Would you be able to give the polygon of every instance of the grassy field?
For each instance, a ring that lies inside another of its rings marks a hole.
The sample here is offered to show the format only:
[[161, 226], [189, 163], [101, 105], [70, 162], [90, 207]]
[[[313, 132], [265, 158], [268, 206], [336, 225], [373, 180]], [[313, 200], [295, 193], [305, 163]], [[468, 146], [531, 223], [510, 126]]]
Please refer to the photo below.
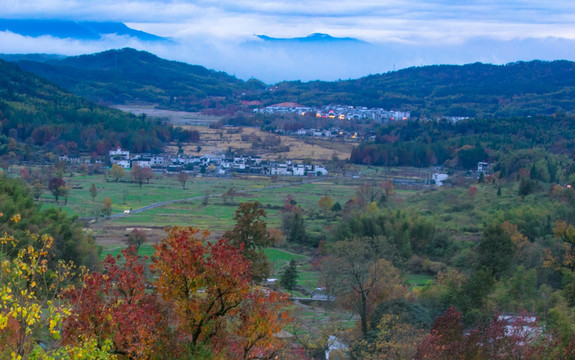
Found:
[[[213, 178], [201, 177], [190, 179], [184, 189], [174, 176], [159, 176], [140, 187], [126, 178], [119, 182], [111, 181], [104, 176], [76, 176], [64, 178], [71, 189], [66, 205], [61, 200], [58, 205], [47, 191], [43, 195], [44, 207], [58, 206], [70, 213], [91, 221], [89, 225], [101, 250], [101, 259], [110, 254], [116, 257], [126, 245], [127, 236], [134, 227], [147, 232], [148, 240], [140, 249], [140, 255], [153, 256], [153, 244], [165, 236], [165, 228], [173, 225], [197, 227], [212, 232], [212, 239], [218, 238], [235, 224], [234, 217], [238, 203], [246, 201], [259, 201], [265, 209], [269, 228], [281, 228], [281, 209], [288, 194], [305, 209], [305, 220], [308, 233], [318, 235], [326, 233], [338, 223], [333, 217], [324, 218], [317, 201], [327, 194], [342, 205], [355, 195], [359, 186], [367, 183], [380, 184], [389, 174], [383, 171], [371, 171], [362, 167], [363, 174], [358, 177], [329, 177], [318, 179], [311, 183], [302, 183], [303, 178], [287, 177], [273, 181], [269, 178], [257, 176], [234, 178]], [[302, 254], [284, 249], [271, 248], [266, 250], [272, 269], [271, 277], [279, 277], [291, 259], [298, 262], [298, 285], [311, 290], [319, 285], [320, 273], [313, 268], [310, 254]], [[100, 209], [106, 196], [112, 200], [112, 214], [122, 214], [127, 209], [135, 210], [153, 204], [171, 200], [188, 200], [165, 205], [107, 220], [103, 218], [93, 219], [94, 209]], [[225, 204], [224, 199], [215, 196], [234, 188], [239, 194], [234, 196], [233, 203]], [[419, 192], [412, 190], [396, 190], [396, 199], [410, 198]], [[97, 196], [93, 201], [89, 189], [93, 183], [97, 189]], [[204, 202], [206, 195], [211, 195], [206, 205]], [[278, 185], [282, 187], [267, 188]]]

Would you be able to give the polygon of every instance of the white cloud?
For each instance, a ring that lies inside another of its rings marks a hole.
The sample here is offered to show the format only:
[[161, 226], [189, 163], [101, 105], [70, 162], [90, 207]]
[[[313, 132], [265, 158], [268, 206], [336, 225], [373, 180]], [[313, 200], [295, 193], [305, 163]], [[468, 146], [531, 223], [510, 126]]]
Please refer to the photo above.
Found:
[[[49, 37], [31, 38], [8, 33], [0, 33], [0, 53], [51, 53], [75, 55], [128, 46], [149, 51], [161, 57], [201, 65], [233, 74], [245, 79], [253, 76], [269, 83], [291, 78], [304, 80], [350, 78], [412, 66], [442, 63], [460, 64], [478, 61], [502, 63], [520, 60], [543, 59], [575, 59], [575, 37], [575, 29], [572, 25], [575, 17], [575, 0], [542, 1], [538, 0], [345, 0], [125, 0], [2, 0], [3, 18], [54, 18], [81, 21], [121, 21], [136, 29], [175, 39], [178, 44], [144, 43], [128, 37], [110, 36], [98, 41], [63, 40]], [[358, 49], [334, 51], [326, 54], [307, 48], [263, 47], [254, 45], [254, 33], [283, 38], [307, 36], [315, 31], [339, 37], [354, 37], [371, 42], [372, 46]]]

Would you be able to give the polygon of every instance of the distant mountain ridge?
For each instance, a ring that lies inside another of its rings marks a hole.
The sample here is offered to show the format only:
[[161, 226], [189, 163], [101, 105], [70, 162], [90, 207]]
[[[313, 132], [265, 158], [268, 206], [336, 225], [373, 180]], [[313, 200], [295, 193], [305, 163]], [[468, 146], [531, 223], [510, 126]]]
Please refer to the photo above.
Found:
[[133, 29], [120, 22], [102, 22], [88, 21], [78, 22], [67, 20], [48, 19], [44, 20], [38, 19], [0, 19], [0, 31], [7, 31], [25, 36], [35, 37], [48, 36], [64, 39], [68, 38], [82, 40], [98, 40], [107, 35], [129, 36], [146, 42], [169, 41], [169, 39], [141, 31]]
[[441, 65], [416, 67], [349, 80], [332, 82], [320, 81], [305, 82], [297, 81], [281, 82], [269, 87], [255, 79], [243, 81], [224, 73], [185, 63], [165, 60], [146, 52], [126, 48], [62, 59], [49, 59], [44, 62], [18, 61], [20, 66], [76, 94], [101, 103], [118, 104], [133, 102], [156, 103], [165, 108], [193, 111], [204, 109], [232, 109], [240, 106], [240, 101], [261, 101], [264, 106], [284, 102], [294, 102], [309, 106], [321, 106], [331, 104], [341, 104], [411, 111], [414, 117], [456, 116], [469, 117], [506, 117], [575, 112], [575, 63], [568, 61], [534, 61], [495, 65], [479, 63], [463, 65]]
[[277, 38], [271, 37], [264, 35], [255, 35], [259, 38], [265, 41], [270, 42], [277, 42], [310, 43], [323, 43], [346, 42], [365, 43], [365, 42], [354, 38], [348, 37], [338, 38], [340, 37], [333, 37], [327, 34], [321, 33], [313, 33], [306, 37], [284, 38]]

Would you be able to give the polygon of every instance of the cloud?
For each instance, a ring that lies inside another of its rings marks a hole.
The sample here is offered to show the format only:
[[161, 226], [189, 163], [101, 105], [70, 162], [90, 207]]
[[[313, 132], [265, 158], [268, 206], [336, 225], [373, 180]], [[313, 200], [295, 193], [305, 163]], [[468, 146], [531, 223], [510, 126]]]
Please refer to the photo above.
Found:
[[[400, 0], [218, 0], [3, 0], [3, 18], [41, 18], [124, 22], [132, 28], [175, 39], [175, 44], [144, 43], [128, 37], [109, 36], [97, 41], [83, 41], [45, 37], [35, 39], [8, 33], [0, 33], [0, 53], [51, 53], [74, 55], [97, 52], [113, 48], [131, 47], [149, 51], [163, 58], [183, 61], [230, 73], [244, 79], [253, 76], [269, 83], [289, 79], [312, 80], [316, 79], [331, 80], [351, 78], [413, 66], [436, 64], [460, 64], [479, 61], [497, 63], [537, 59], [575, 59], [575, 29], [572, 25], [575, 14], [575, 2], [568, 0], [541, 1], [537, 0]], [[370, 42], [370, 46], [329, 48], [261, 46], [253, 34], [261, 34], [281, 38], [306, 36], [317, 31], [339, 37], [353, 37]]]
[[193, 1], [172, 0], [6, 0], [3, 6], [4, 17], [21, 18], [57, 18], [62, 19], [116, 21], [141, 24], [142, 29], [163, 29], [159, 36], [184, 35], [200, 35], [216, 37], [245, 37], [255, 33], [279, 37], [302, 36], [318, 31], [343, 36], [356, 36], [367, 40], [378, 41], [396, 40], [401, 41], [454, 40], [482, 36], [489, 36], [508, 39], [513, 38], [536, 37], [543, 38], [551, 36], [575, 39], [575, 30], [572, 26], [572, 20], [575, 16], [575, 2], [568, 0], [541, 1], [537, 0], [420, 0], [408, 1], [390, 0], [386, 1], [374, 0], [198, 0]]

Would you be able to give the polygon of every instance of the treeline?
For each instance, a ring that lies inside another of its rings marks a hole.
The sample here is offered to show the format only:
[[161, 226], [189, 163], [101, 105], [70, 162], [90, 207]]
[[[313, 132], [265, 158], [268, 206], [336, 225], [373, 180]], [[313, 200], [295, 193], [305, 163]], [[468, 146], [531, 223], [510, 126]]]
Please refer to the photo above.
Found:
[[571, 157], [575, 155], [573, 145], [569, 140], [575, 133], [575, 116], [562, 116], [552, 117], [538, 116], [540, 117], [489, 119], [468, 119], [453, 123], [446, 121], [432, 122], [413, 121], [384, 125], [375, 130], [375, 141], [361, 144], [353, 149], [350, 158], [351, 163], [384, 166], [408, 166], [423, 167], [439, 165], [469, 169], [474, 169], [479, 161], [497, 161], [511, 152], [524, 149], [541, 148], [552, 154], [563, 154]]
[[165, 143], [170, 141], [191, 142], [199, 140], [199, 134], [194, 131], [187, 131], [162, 124], [159, 120], [151, 120], [93, 104], [89, 101], [67, 93], [55, 86], [31, 74], [22, 71], [12, 64], [0, 62], [0, 99], [1, 143], [8, 144], [10, 139], [29, 145], [41, 147], [48, 151], [63, 154], [83, 152], [104, 155], [111, 148], [121, 146], [135, 152], [161, 152]]
[[[98, 256], [98, 250], [91, 235], [84, 231], [83, 227], [77, 220], [77, 216], [69, 216], [62, 209], [50, 208], [42, 210], [40, 204], [35, 202], [28, 186], [23, 182], [1, 176], [0, 181], [0, 222], [0, 233], [18, 238], [17, 250], [34, 244], [34, 240], [29, 233], [44, 235], [49, 234], [53, 239], [53, 243], [49, 252], [49, 258], [50, 266], [54, 265], [58, 260], [71, 261], [78, 265], [82, 265], [92, 269], [97, 269], [100, 265], [100, 260]], [[16, 223], [8, 220], [17, 214], [23, 219]]]

